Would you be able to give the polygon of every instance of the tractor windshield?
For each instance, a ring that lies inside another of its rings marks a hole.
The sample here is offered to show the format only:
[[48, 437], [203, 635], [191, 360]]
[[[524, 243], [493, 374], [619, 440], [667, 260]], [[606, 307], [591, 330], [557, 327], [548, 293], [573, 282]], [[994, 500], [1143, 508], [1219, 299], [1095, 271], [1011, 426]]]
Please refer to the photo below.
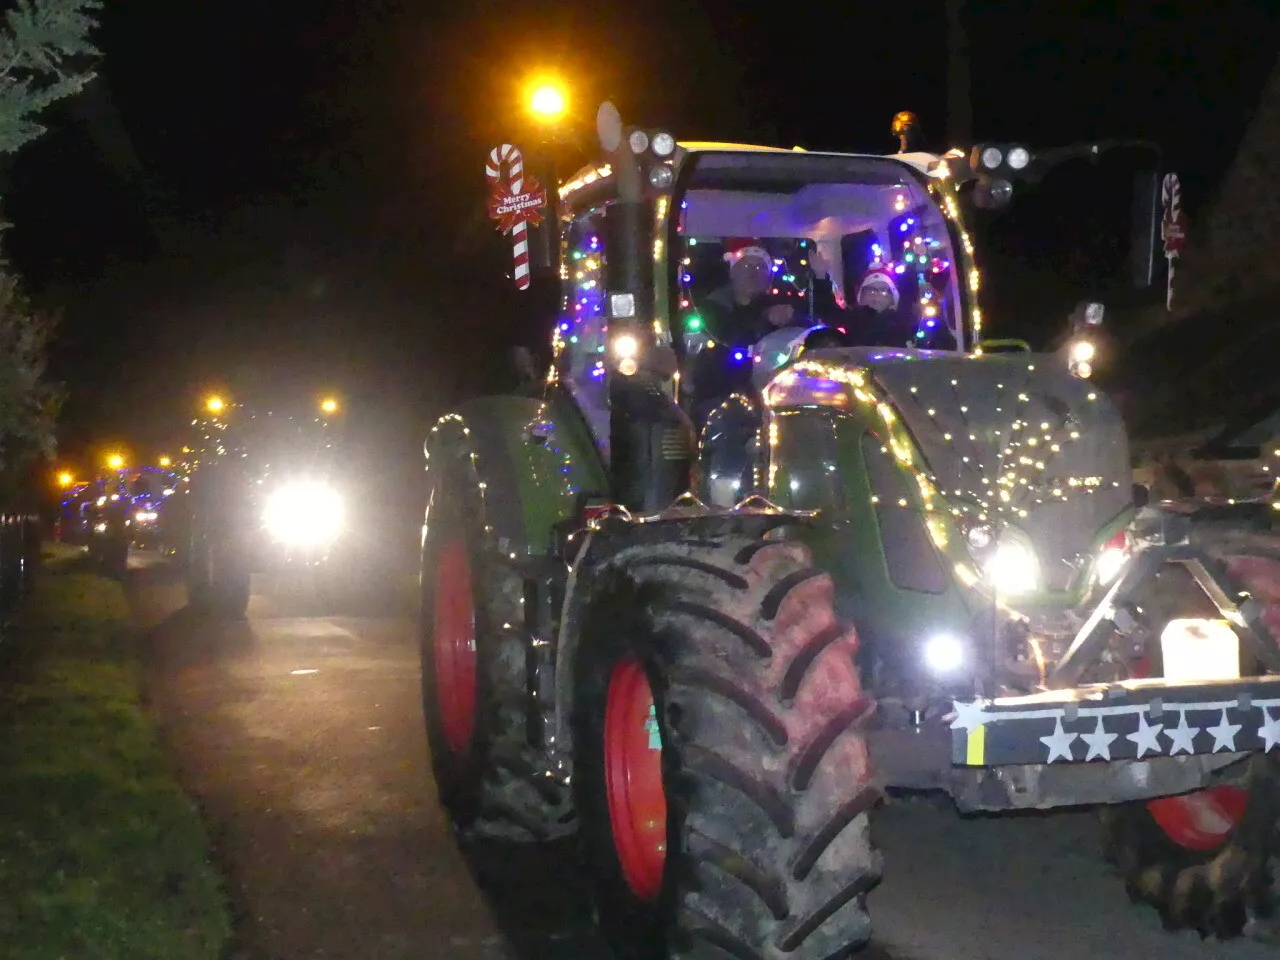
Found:
[[685, 351], [690, 360], [695, 407], [759, 386], [801, 349], [829, 343], [815, 340], [815, 326], [841, 345], [953, 350], [964, 349], [963, 310], [948, 223], [922, 179], [907, 164], [888, 158], [772, 152], [697, 155], [683, 179], [675, 268]]

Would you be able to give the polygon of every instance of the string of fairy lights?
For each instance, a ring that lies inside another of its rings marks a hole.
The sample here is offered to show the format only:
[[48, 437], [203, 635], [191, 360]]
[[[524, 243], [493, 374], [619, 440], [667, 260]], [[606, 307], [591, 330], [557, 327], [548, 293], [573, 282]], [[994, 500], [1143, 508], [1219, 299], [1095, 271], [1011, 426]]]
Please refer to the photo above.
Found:
[[[959, 414], [961, 426], [956, 432], [946, 427], [913, 386], [909, 399], [926, 415], [944, 442], [975, 445], [958, 457], [969, 468], [957, 488], [944, 491], [923, 453], [887, 395], [867, 369], [835, 366], [801, 358], [774, 381], [782, 386], [800, 376], [816, 376], [842, 383], [858, 402], [872, 407], [887, 431], [883, 452], [913, 477], [931, 534], [944, 547], [949, 521], [1026, 518], [1031, 509], [1120, 486], [1095, 476], [1057, 476], [1052, 469], [1066, 447], [1080, 439], [1079, 423], [1069, 413], [1054, 420], [1030, 416], [1034, 362], [1026, 363], [1017, 383], [997, 384], [996, 413], [1009, 409], [1008, 427], [991, 431], [999, 440], [997, 457], [981, 454], [976, 445], [992, 441], [980, 439], [957, 380], [951, 379], [950, 410]], [[895, 256], [873, 249], [873, 265], [889, 266], [901, 280], [900, 296], [909, 291], [919, 308], [918, 340], [930, 339], [944, 315], [956, 261], [960, 260], [968, 279], [952, 312], [967, 314], [969, 358], [981, 358], [982, 315], [977, 299], [981, 279], [973, 260], [974, 246], [960, 215], [956, 185], [948, 179], [944, 166], [927, 186], [960, 242], [950, 257], [942, 240], [920, 230], [921, 206], [909, 208], [905, 194], [894, 197], [895, 219], [888, 225]], [[557, 358], [570, 345], [580, 357], [603, 352], [607, 325], [583, 322], [603, 314], [605, 301], [599, 236], [587, 231], [576, 245], [567, 244], [560, 275], [567, 282], [563, 317], [554, 334], [553, 345]], [[813, 300], [809, 240], [798, 241], [794, 265], [788, 257], [773, 257], [771, 294]], [[696, 238], [688, 238], [678, 268], [678, 303], [682, 311], [692, 311]], [[697, 312], [685, 313], [686, 332], [702, 332]], [[605, 366], [602, 357], [590, 361], [589, 377], [604, 378]], [[583, 343], [589, 329], [599, 342]], [[777, 444], [776, 423], [768, 440]]]
[[[766, 403], [779, 397], [802, 377], [812, 377], [840, 384], [852, 400], [873, 410], [885, 428], [885, 441], [880, 451], [911, 475], [919, 492], [918, 504], [902, 497], [898, 506], [925, 512], [929, 532], [940, 549], [947, 547], [949, 521], [986, 523], [998, 520], [1026, 519], [1031, 509], [1051, 503], [1065, 503], [1076, 497], [1119, 487], [1120, 483], [1093, 476], [1055, 476], [1051, 468], [1067, 446], [1081, 439], [1080, 425], [1070, 413], [1056, 424], [1046, 419], [1030, 419], [1025, 412], [1033, 397], [1028, 391], [1036, 366], [1032, 361], [1022, 366], [1021, 382], [1014, 387], [999, 383], [995, 412], [1002, 412], [1006, 402], [1012, 406], [1007, 430], [992, 429], [999, 442], [999, 454], [994, 465], [975, 446], [984, 442], [977, 433], [958, 379], [950, 379], [953, 409], [959, 413], [965, 432], [959, 437], [939, 421], [936, 407], [927, 406], [917, 386], [908, 388], [913, 403], [927, 416], [944, 442], [975, 445], [958, 457], [978, 480], [979, 488], [963, 487], [945, 491], [906, 424], [870, 371], [802, 358], [780, 374], [766, 393]], [[778, 445], [776, 421], [772, 422], [769, 437], [770, 446]], [[1097, 401], [1097, 393], [1089, 392], [1087, 401]], [[774, 486], [774, 470], [771, 463], [769, 483]]]
[[566, 231], [560, 273], [564, 288], [561, 318], [557, 324], [552, 339], [553, 355], [557, 362], [553, 366], [553, 376], [563, 354], [569, 347], [568, 361], [576, 366], [575, 374], [588, 376], [600, 382], [606, 375], [605, 358], [608, 324], [599, 320], [606, 315], [607, 292], [604, 285], [604, 253], [598, 231], [591, 228], [578, 231]]

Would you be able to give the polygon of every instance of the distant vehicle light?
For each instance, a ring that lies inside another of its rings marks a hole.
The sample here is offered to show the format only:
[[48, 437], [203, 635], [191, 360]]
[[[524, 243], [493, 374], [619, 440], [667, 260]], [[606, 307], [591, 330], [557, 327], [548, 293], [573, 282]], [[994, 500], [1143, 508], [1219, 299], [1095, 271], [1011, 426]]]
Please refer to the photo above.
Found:
[[310, 480], [297, 480], [284, 485], [269, 496], [264, 509], [263, 521], [269, 535], [286, 546], [305, 547], [325, 546], [337, 538], [342, 531], [345, 520], [345, 507], [341, 495], [326, 482]]

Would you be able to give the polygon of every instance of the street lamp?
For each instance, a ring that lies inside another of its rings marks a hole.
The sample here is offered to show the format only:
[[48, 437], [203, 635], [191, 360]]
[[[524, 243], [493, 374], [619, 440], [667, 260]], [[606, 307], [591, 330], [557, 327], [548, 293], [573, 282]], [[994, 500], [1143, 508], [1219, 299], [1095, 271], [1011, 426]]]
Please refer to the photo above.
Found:
[[66, 488], [72, 486], [74, 482], [74, 478], [72, 473], [64, 471], [59, 474], [57, 479], [60, 487]]
[[530, 95], [528, 104], [530, 112], [538, 122], [553, 124], [561, 120], [567, 112], [567, 98], [563, 90], [557, 83], [539, 83], [533, 90]]
[[206, 409], [211, 413], [215, 415], [222, 412], [225, 408], [225, 401], [220, 397], [215, 395], [209, 397], [206, 401]]
[[329, 397], [322, 400], [321, 405], [321, 410], [326, 414], [332, 414], [337, 412], [338, 408], [338, 404], [337, 400], [331, 397]]
[[110, 469], [115, 470], [122, 470], [125, 465], [125, 460], [123, 456], [119, 454], [112, 454], [107, 459], [107, 464]]
[[161, 455], [158, 460], [158, 465], [162, 468], [167, 468], [171, 466], [171, 459], [167, 456]]

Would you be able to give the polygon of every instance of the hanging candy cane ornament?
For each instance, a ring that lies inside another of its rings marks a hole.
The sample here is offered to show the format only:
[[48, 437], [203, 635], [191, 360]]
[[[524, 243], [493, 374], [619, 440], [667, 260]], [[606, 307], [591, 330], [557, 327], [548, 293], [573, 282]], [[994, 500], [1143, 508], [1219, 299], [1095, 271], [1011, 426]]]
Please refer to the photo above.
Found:
[[537, 226], [541, 221], [540, 209], [546, 202], [546, 193], [533, 176], [525, 177], [523, 156], [519, 148], [511, 144], [504, 144], [491, 150], [486, 167], [486, 175], [491, 189], [490, 216], [497, 221], [499, 232], [511, 234], [513, 243], [513, 277], [519, 290], [529, 289], [530, 284], [528, 225]]
[[1162, 206], [1163, 210], [1161, 231], [1167, 263], [1167, 276], [1166, 309], [1171, 311], [1175, 270], [1174, 262], [1179, 258], [1185, 243], [1185, 233], [1181, 215], [1180, 181], [1176, 174], [1170, 172], [1162, 179]]

